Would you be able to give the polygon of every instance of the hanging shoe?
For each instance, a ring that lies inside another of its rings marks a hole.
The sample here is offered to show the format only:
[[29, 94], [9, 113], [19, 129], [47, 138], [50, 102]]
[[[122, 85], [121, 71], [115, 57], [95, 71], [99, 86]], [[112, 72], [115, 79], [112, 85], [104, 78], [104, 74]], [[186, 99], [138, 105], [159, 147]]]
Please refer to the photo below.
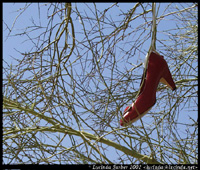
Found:
[[[158, 53], [152, 52], [151, 53], [149, 57], [147, 69], [145, 73], [143, 73], [143, 77], [141, 81], [141, 89], [139, 93], [138, 97], [134, 103], [133, 102], [131, 106], [126, 107], [126, 108], [123, 114], [123, 118], [119, 121], [121, 126], [126, 126], [136, 121], [145, 115], [152, 107], [155, 104], [156, 100], [156, 93], [159, 82], [166, 84], [167, 86], [173, 90], [177, 89], [173, 80], [167, 64], [163, 56], [159, 55]], [[143, 83], [143, 79], [144, 77], [144, 81]]]

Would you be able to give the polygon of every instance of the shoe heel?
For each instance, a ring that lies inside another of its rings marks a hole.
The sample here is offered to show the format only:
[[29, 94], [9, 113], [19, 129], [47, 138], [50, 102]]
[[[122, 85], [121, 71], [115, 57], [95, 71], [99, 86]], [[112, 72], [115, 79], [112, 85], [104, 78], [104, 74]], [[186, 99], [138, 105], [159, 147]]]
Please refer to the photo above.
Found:
[[170, 72], [168, 66], [163, 73], [162, 78], [161, 76], [160, 82], [166, 85], [174, 91], [176, 88], [175, 84], [172, 78], [172, 76]]

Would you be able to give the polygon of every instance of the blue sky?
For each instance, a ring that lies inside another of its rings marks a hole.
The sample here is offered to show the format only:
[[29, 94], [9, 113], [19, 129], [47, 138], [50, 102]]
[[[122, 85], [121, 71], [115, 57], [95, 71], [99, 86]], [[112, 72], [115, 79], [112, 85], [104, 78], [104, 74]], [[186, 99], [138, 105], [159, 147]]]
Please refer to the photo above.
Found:
[[[19, 13], [15, 12], [20, 8], [24, 7], [25, 3], [3, 3], [3, 18], [9, 28], [11, 29], [14, 21], [16, 20], [13, 30], [11, 34], [12, 35], [19, 33], [24, 31], [22, 29], [28, 26], [34, 22], [43, 26], [45, 31], [45, 26], [48, 22], [46, 15], [47, 5], [40, 3], [39, 6], [45, 10], [38, 11], [38, 4], [33, 4], [20, 16], [16, 19], [16, 17]], [[26, 36], [14, 36], [7, 38], [6, 36], [8, 33], [8, 29], [6, 29], [6, 26], [3, 22], [3, 58], [6, 62], [15, 64], [11, 56], [18, 58], [23, 57], [16, 51], [25, 52], [29, 52], [34, 44], [29, 41], [25, 41], [29, 38]], [[148, 50], [151, 42], [149, 37], [146, 42], [144, 41], [141, 47], [142, 54], [141, 52], [139, 56], [135, 56], [127, 59], [127, 63], [121, 62], [120, 55], [127, 55], [122, 52], [118, 53], [119, 61], [119, 67], [123, 70], [132, 68], [137, 65], [143, 61]], [[169, 46], [171, 42], [167, 39], [169, 36], [165, 34], [165, 31], [172, 29], [172, 32], [179, 32], [175, 28], [177, 24], [176, 20], [171, 20], [170, 16], [158, 22], [158, 32], [157, 37], [162, 43], [163, 41]], [[118, 7], [113, 8], [107, 15], [112, 15], [112, 17], [115, 21], [116, 27], [121, 23], [116, 21], [122, 21], [123, 16], [115, 15], [115, 13], [118, 14], [118, 11], [126, 12], [132, 8], [136, 3], [120, 3]], [[146, 37], [140, 37], [139, 32], [136, 34], [126, 38], [120, 45], [122, 45], [121, 48], [127, 49], [131, 49], [132, 45], [131, 43], [132, 39], [140, 38], [141, 39]], [[180, 113], [176, 115], [180, 122], [183, 124], [192, 120], [188, 120], [188, 113], [187, 109], [185, 109], [180, 111]], [[94, 8], [94, 4], [88, 4], [84, 5], [81, 3], [76, 3], [77, 7], [83, 14], [85, 11], [89, 14], [94, 15], [89, 9], [89, 7]], [[165, 8], [170, 4], [166, 3], [161, 3], [160, 6], [157, 3], [157, 9], [159, 6], [158, 16], [166, 13]], [[97, 7], [100, 11], [106, 7], [112, 6], [112, 3], [97, 3]], [[144, 20], [140, 19], [133, 21], [131, 25], [132, 29], [136, 28]], [[107, 153], [112, 160], [117, 159], [117, 156], [113, 158], [112, 152], [114, 152], [114, 148], [108, 148]], [[180, 124], [176, 130], [184, 131], [180, 133], [183, 137], [185, 132], [185, 126]], [[149, 114], [143, 118], [147, 126], [149, 121], [152, 121], [151, 115]], [[76, 17], [75, 27], [77, 32], [82, 31], [77, 29], [81, 28], [80, 27], [80, 23]], [[175, 65], [170, 58], [166, 59], [171, 67], [174, 68]], [[157, 43], [157, 49], [163, 54], [166, 52], [158, 48], [163, 45], [158, 42]], [[137, 83], [133, 82], [132, 84], [136, 89], [139, 87], [140, 79]], [[191, 116], [195, 120], [198, 118], [195, 110]], [[40, 31], [36, 31], [30, 34], [34, 37], [41, 32]], [[150, 21], [152, 16], [150, 12], [147, 16], [147, 21]], [[184, 3], [176, 5], [181, 8], [182, 5], [187, 7], [189, 5]], [[171, 95], [176, 95], [176, 92], [172, 92], [167, 89], [167, 92]], [[108, 28], [104, 33], [108, 35], [112, 30]], [[86, 37], [81, 37], [81, 32], [77, 39], [83, 40]], [[139, 68], [138, 73], [142, 73], [143, 68]], [[163, 95], [159, 92], [157, 92], [157, 96]], [[166, 105], [165, 100], [163, 100], [162, 105]], [[158, 106], [155, 105], [154, 110], [151, 112], [155, 111]], [[151, 29], [150, 24], [149, 27], [146, 27], [147, 30]], [[70, 58], [70, 62], [73, 62], [75, 60]], [[40, 21], [38, 21], [38, 15], [40, 15]], [[136, 125], [140, 125], [140, 122], [136, 122]], [[126, 34], [131, 31], [132, 30], [127, 30]], [[175, 77], [175, 81], [180, 80]], [[73, 13], [71, 17], [76, 16]], [[173, 71], [172, 69], [172, 74], [176, 74]], [[138, 10], [136, 13], [142, 12]], [[99, 45], [99, 49], [102, 47]], [[105, 73], [109, 74], [109, 71]], [[71, 4], [74, 6], [76, 4]], [[57, 21], [55, 18], [55, 23]], [[141, 29], [142, 34], [143, 29]], [[79, 70], [76, 72], [79, 73]]]

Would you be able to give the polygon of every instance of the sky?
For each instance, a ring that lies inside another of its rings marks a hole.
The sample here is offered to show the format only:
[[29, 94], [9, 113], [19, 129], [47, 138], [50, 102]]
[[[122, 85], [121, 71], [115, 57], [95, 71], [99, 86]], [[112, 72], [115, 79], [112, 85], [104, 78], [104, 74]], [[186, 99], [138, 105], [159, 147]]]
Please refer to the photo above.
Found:
[[[19, 53], [17, 51], [25, 52], [30, 50], [32, 48], [32, 44], [30, 42], [24, 41], [28, 38], [27, 37], [21, 36], [14, 37], [14, 36], [7, 38], [8, 33], [8, 29], [6, 29], [7, 26], [11, 29], [13, 25], [13, 30], [12, 35], [21, 32], [22, 29], [36, 21], [38, 21], [37, 17], [39, 13], [38, 12], [38, 5], [31, 5], [22, 15], [18, 16], [19, 12], [15, 12], [20, 8], [24, 7], [25, 3], [3, 3], [3, 19], [5, 23], [3, 21], [3, 58], [6, 62], [11, 63], [15, 62], [14, 61], [11, 56], [16, 57], [16, 54], [19, 55], [19, 59], [21, 57]], [[158, 28], [160, 30], [172, 28], [176, 27], [176, 22], [172, 21], [171, 21], [169, 17], [168, 19], [159, 21]], [[130, 3], [120, 3], [120, 6], [118, 10], [126, 11], [134, 6]], [[42, 22], [41, 25], [44, 26], [47, 24], [47, 20], [45, 18], [46, 14], [41, 10], [40, 16], [41, 18], [40, 22]], [[111, 3], [98, 3], [97, 6], [99, 10], [103, 9], [113, 4]], [[159, 13], [161, 14], [167, 5], [169, 5], [168, 3], [164, 3], [159, 6]], [[77, 7], [84, 12], [84, 7], [81, 3], [77, 3]], [[145, 42], [143, 49], [144, 48], [149, 49], [150, 41]], [[164, 35], [158, 31], [158, 35], [160, 39], [165, 39], [165, 35]], [[180, 120], [183, 124], [185, 122], [185, 118], [182, 116], [180, 116]], [[146, 55], [138, 57], [140, 62], [144, 60], [145, 56]], [[116, 20], [121, 20], [120, 16], [116, 16]], [[42, 6], [45, 8], [45, 4], [39, 4]], [[192, 117], [196, 120], [196, 116]], [[148, 120], [148, 116], [144, 119]], [[129, 61], [134, 63], [134, 61], [130, 60]], [[137, 22], [133, 24], [137, 25]], [[38, 33], [36, 31], [34, 34]], [[125, 46], [127, 48], [128, 46], [129, 45]], [[128, 66], [131, 68], [131, 65]], [[157, 45], [159, 46], [159, 42]], [[117, 22], [116, 25], [118, 24]], [[109, 28], [108, 31], [109, 33]], [[167, 24], [167, 28], [166, 27]]]

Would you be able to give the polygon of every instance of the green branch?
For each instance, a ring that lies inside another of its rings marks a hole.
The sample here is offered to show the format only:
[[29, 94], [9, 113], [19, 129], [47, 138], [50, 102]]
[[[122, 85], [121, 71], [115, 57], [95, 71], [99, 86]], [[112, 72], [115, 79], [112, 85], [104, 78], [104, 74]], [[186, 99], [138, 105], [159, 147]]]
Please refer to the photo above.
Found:
[[[67, 126], [63, 124], [57, 120], [53, 118], [48, 117], [41, 113], [41, 114], [34, 111], [35, 110], [30, 109], [26, 106], [27, 107], [23, 107], [21, 104], [9, 99], [5, 98], [3, 100], [3, 108], [6, 109], [15, 109], [19, 110], [24, 111], [28, 114], [28, 113], [45, 120], [46, 121], [53, 125], [54, 126], [48, 127], [39, 127], [29, 128], [19, 129], [17, 128], [13, 130], [7, 131], [7, 132], [3, 134], [4, 138], [4, 140], [11, 138], [13, 138], [21, 135], [27, 133], [34, 131], [38, 131], [58, 132], [63, 133], [71, 135], [79, 136], [80, 137], [84, 137], [90, 140], [94, 140], [97, 142], [103, 143], [125, 153], [126, 154], [145, 162], [149, 164], [162, 164], [156, 160], [145, 155], [143, 155], [132, 149], [132, 150], [117, 143], [105, 138], [101, 137], [99, 137], [90, 133], [83, 131], [79, 131]], [[13, 134], [15, 135], [7, 136], [5, 135], [11, 135], [9, 134]], [[63, 126], [65, 127], [60, 127]], [[20, 132], [22, 133], [17, 133]]]

